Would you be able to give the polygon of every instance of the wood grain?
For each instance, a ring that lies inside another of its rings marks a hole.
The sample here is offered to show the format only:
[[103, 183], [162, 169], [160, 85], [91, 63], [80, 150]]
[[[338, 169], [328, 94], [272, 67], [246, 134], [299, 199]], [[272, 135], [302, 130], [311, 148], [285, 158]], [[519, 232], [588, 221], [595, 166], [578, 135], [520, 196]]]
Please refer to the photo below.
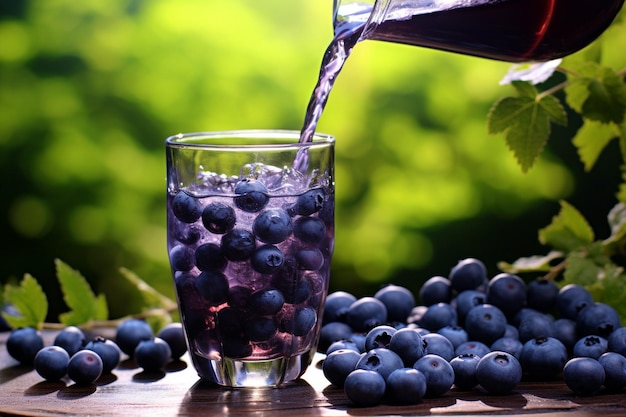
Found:
[[[169, 366], [166, 372], [146, 374], [132, 362], [127, 360], [111, 375], [103, 377], [91, 386], [77, 386], [67, 379], [57, 382], [45, 382], [32, 368], [20, 365], [7, 354], [5, 343], [8, 333], [0, 333], [0, 415], [59, 416], [85, 415], [102, 416], [190, 416], [206, 415], [243, 416], [316, 416], [475, 415], [590, 416], [626, 416], [626, 397], [623, 392], [585, 397], [575, 396], [561, 381], [547, 382], [523, 382], [511, 395], [497, 396], [488, 395], [479, 388], [469, 392], [463, 392], [453, 389], [442, 397], [426, 399], [420, 404], [408, 406], [353, 407], [341, 389], [329, 385], [321, 370], [322, 355], [318, 356], [301, 381], [280, 389], [225, 389], [206, 384], [199, 380], [187, 357]], [[46, 344], [51, 344], [54, 334], [47, 332], [45, 336]]]

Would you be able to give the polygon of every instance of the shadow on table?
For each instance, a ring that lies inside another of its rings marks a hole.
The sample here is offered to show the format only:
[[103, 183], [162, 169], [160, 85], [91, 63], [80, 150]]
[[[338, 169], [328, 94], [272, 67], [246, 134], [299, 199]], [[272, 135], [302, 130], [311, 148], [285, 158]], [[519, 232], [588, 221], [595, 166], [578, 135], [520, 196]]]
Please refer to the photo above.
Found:
[[300, 380], [281, 388], [251, 388], [231, 389], [222, 387], [200, 380], [189, 389], [182, 401], [178, 412], [179, 416], [216, 415], [243, 415], [252, 413], [256, 416], [297, 415], [317, 415], [322, 413], [316, 407], [321, 403], [327, 405], [326, 399], [313, 389], [306, 381]]
[[5, 368], [0, 369], [0, 385], [29, 372], [33, 370], [32, 366], [17, 364], [16, 365]]

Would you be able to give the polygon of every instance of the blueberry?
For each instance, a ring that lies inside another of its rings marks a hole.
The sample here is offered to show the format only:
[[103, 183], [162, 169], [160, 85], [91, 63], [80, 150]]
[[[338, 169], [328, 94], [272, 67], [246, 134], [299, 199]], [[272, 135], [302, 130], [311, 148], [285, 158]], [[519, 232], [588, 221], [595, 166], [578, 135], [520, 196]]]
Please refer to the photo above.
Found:
[[449, 362], [440, 356], [432, 354], [428, 354], [417, 360], [413, 367], [425, 375], [427, 384], [426, 397], [438, 397], [449, 391], [454, 383], [455, 376], [454, 371]]
[[523, 343], [519, 339], [506, 336], [496, 340], [489, 348], [493, 351], [503, 351], [509, 353], [515, 357], [519, 360], [523, 346]]
[[483, 262], [474, 258], [465, 258], [467, 259], [460, 260], [451, 270], [449, 277], [453, 289], [458, 292], [461, 292], [465, 290], [475, 290], [487, 280], [487, 271]]
[[526, 296], [527, 290], [525, 282], [521, 278], [516, 275], [505, 273], [501, 273], [492, 278], [489, 282], [487, 292], [487, 303], [498, 307], [506, 316], [511, 317], [526, 304]]
[[330, 383], [338, 387], [343, 387], [347, 376], [355, 369], [356, 365], [360, 358], [360, 354], [354, 350], [348, 349], [340, 349], [328, 353], [322, 364], [322, 370], [324, 375]]
[[429, 306], [440, 302], [449, 303], [452, 298], [452, 289], [450, 280], [448, 278], [441, 276], [433, 276], [426, 280], [419, 289], [418, 297], [422, 305]]
[[464, 290], [456, 295], [451, 304], [455, 306], [457, 312], [458, 320], [459, 324], [464, 324], [466, 316], [470, 309], [478, 305], [487, 304], [487, 296], [484, 292], [476, 290]]
[[12, 330], [6, 342], [7, 351], [11, 356], [22, 364], [27, 365], [32, 365], [38, 351], [44, 347], [43, 339], [40, 332], [34, 328], [26, 327], [23, 328]]
[[310, 332], [314, 327], [317, 322], [317, 313], [313, 308], [309, 307], [297, 307], [294, 313], [293, 325], [289, 327], [291, 333], [296, 336], [304, 336], [310, 333]]
[[230, 337], [226, 337], [221, 339], [221, 343], [224, 357], [229, 358], [238, 359], [245, 358], [252, 355], [253, 348], [249, 341], [244, 338], [237, 336], [232, 336]]
[[278, 329], [274, 319], [271, 317], [251, 317], [244, 324], [244, 333], [250, 341], [257, 342], [266, 341], [275, 335]]
[[386, 383], [384, 379], [378, 372], [369, 370], [360, 369], [356, 369], [347, 376], [344, 383], [344, 391], [349, 400], [356, 405], [361, 406], [374, 406], [379, 404], [383, 398], [386, 390]]
[[361, 369], [375, 371], [377, 372], [386, 380], [389, 375], [395, 370], [404, 366], [401, 357], [390, 349], [382, 348], [378, 348], [365, 352], [360, 358], [355, 367], [355, 369]]
[[559, 290], [556, 299], [556, 308], [561, 318], [575, 319], [581, 309], [586, 306], [593, 303], [593, 298], [590, 292], [583, 287], [577, 284], [568, 284]]
[[317, 271], [323, 266], [324, 262], [324, 257], [321, 251], [317, 248], [302, 248], [295, 254], [295, 258], [299, 269], [306, 270]]
[[379, 348], [388, 348], [392, 337], [397, 330], [391, 326], [385, 325], [379, 325], [370, 330], [366, 335], [365, 344], [365, 350], [368, 351], [372, 349]]
[[132, 357], [136, 347], [141, 340], [150, 340], [153, 336], [153, 332], [149, 324], [143, 320], [135, 319], [126, 319], [117, 327], [115, 341], [121, 350], [129, 356]]
[[202, 213], [202, 207], [199, 200], [191, 196], [183, 191], [179, 191], [172, 200], [172, 211], [178, 220], [185, 223], [193, 223], [199, 219]]
[[264, 243], [275, 244], [282, 242], [292, 233], [293, 228], [291, 219], [286, 211], [278, 208], [266, 210], [259, 214], [255, 219], [253, 223], [252, 229], [256, 237]]
[[202, 222], [205, 228], [211, 232], [217, 234], [224, 234], [233, 228], [236, 222], [236, 216], [233, 208], [225, 204], [217, 202], [214, 202], [207, 205], [202, 212]]
[[172, 353], [169, 344], [164, 340], [158, 337], [155, 337], [149, 340], [142, 340], [137, 346], [134, 352], [134, 356], [138, 366], [142, 368], [145, 372], [150, 372], [162, 370], [165, 366], [172, 358]]
[[34, 359], [34, 367], [37, 373], [43, 378], [49, 381], [58, 381], [66, 375], [70, 357], [66, 350], [59, 346], [46, 346], [39, 350]]
[[337, 350], [352, 350], [358, 353], [361, 353], [361, 350], [357, 344], [354, 340], [339, 340], [332, 343], [326, 350], [326, 354], [328, 355], [333, 352]]
[[598, 360], [605, 370], [605, 376], [604, 385], [607, 390], [613, 392], [621, 391], [626, 385], [626, 357], [618, 353], [612, 352], [606, 352], [598, 358]]
[[90, 350], [98, 354], [102, 360], [103, 366], [102, 374], [109, 374], [119, 365], [121, 358], [121, 354], [122, 352], [118, 345], [112, 340], [101, 337], [96, 337], [95, 339], [87, 343], [84, 348], [86, 350]]
[[314, 217], [298, 217], [293, 224], [293, 232], [294, 236], [304, 243], [314, 245], [319, 243], [324, 237], [326, 233], [326, 228], [323, 221]]
[[508, 322], [505, 329], [505, 333], [503, 337], [505, 337], [519, 340], [519, 332], [517, 328], [513, 325], [509, 323]]
[[94, 383], [100, 376], [103, 370], [103, 362], [99, 355], [95, 352], [83, 349], [71, 356], [68, 363], [67, 374], [69, 378], [79, 385], [89, 385]]
[[468, 341], [468, 335], [464, 328], [457, 326], [446, 326], [441, 328], [436, 332], [449, 339], [455, 349], [461, 344]]
[[573, 355], [577, 357], [590, 357], [597, 360], [600, 356], [608, 351], [608, 342], [605, 338], [598, 336], [592, 335], [588, 335], [583, 337], [576, 342], [573, 347]]
[[389, 402], [394, 405], [403, 405], [416, 404], [420, 403], [425, 395], [427, 388], [427, 383], [425, 375], [421, 372], [414, 368], [409, 368], [405, 367], [394, 370], [387, 379], [386, 384], [386, 396]]
[[206, 243], [197, 247], [195, 251], [195, 264], [201, 271], [214, 270], [223, 271], [227, 265], [228, 261], [224, 255], [220, 246], [213, 243]]
[[192, 245], [199, 241], [202, 236], [203, 232], [203, 228], [201, 226], [194, 224], [183, 227], [179, 227], [176, 225], [171, 225], [170, 228], [173, 229], [170, 233], [174, 239], [184, 244]]
[[173, 268], [178, 271], [187, 271], [191, 270], [194, 266], [195, 259], [195, 255], [193, 249], [187, 246], [183, 245], [177, 245], [171, 249], [169, 254], [170, 258], [170, 262]]
[[605, 376], [604, 368], [598, 360], [587, 357], [571, 358], [564, 366], [563, 371], [563, 379], [566, 385], [577, 395], [593, 395], [599, 391], [604, 382]]
[[312, 189], [299, 196], [296, 202], [295, 207], [295, 213], [304, 216], [308, 216], [319, 211], [323, 208], [324, 204], [325, 195], [323, 189]]
[[609, 351], [616, 352], [626, 356], [626, 327], [620, 327], [612, 332], [608, 337], [608, 347]]
[[234, 199], [234, 202], [237, 207], [246, 212], [258, 212], [264, 207], [265, 207], [269, 200], [268, 190], [264, 184], [254, 179], [243, 179], [236, 184], [234, 191], [237, 195]]
[[431, 331], [436, 331], [442, 327], [451, 326], [456, 326], [458, 322], [457, 317], [456, 309], [447, 303], [439, 303], [429, 306], [419, 322], [420, 326]]
[[521, 342], [523, 343], [531, 339], [542, 337], [554, 337], [554, 327], [553, 320], [548, 316], [542, 313], [538, 313], [536, 314], [530, 314], [523, 319], [521, 321], [518, 326], [518, 336]]
[[453, 358], [450, 363], [454, 371], [455, 378], [454, 379], [454, 385], [459, 390], [472, 390], [478, 383], [476, 372], [477, 365], [480, 359], [481, 358], [471, 353], [464, 353], [466, 354], [459, 355]]
[[216, 327], [221, 335], [232, 336], [239, 336], [243, 330], [244, 314], [243, 312], [234, 308], [226, 307], [218, 310], [216, 317]]
[[620, 316], [614, 308], [604, 303], [596, 302], [587, 305], [581, 309], [576, 317], [576, 328], [578, 336], [592, 335], [596, 335], [607, 338], [614, 330], [621, 327]]
[[489, 304], [484, 304], [473, 307], [468, 313], [465, 320], [465, 328], [468, 334], [470, 340], [474, 340], [482, 342], [489, 345], [499, 338], [503, 336], [506, 329], [507, 320], [504, 314], [499, 308]]
[[325, 352], [328, 347], [334, 342], [341, 340], [346, 340], [350, 339], [353, 333], [352, 329], [348, 324], [341, 322], [331, 322], [322, 326], [320, 331], [319, 344], [318, 348], [321, 352]]
[[187, 350], [187, 346], [185, 338], [185, 334], [181, 322], [173, 322], [165, 326], [157, 332], [157, 337], [167, 342], [171, 350], [171, 359], [179, 359]]
[[285, 259], [281, 268], [271, 277], [270, 285], [282, 292], [286, 303], [293, 304], [299, 304], [311, 299], [315, 291], [314, 286], [311, 279], [308, 275], [299, 273], [295, 268], [295, 262], [291, 259]]
[[459, 345], [455, 350], [455, 355], [473, 354], [479, 357], [483, 357], [484, 356], [491, 351], [490, 347], [483, 343], [478, 341], [468, 341]]
[[407, 318], [415, 306], [415, 300], [413, 295], [410, 290], [402, 286], [391, 284], [389, 284], [378, 290], [374, 295], [374, 297], [380, 300], [386, 306], [388, 315], [387, 320], [391, 322], [406, 322]]
[[243, 229], [232, 229], [232, 230], [223, 235], [221, 241], [222, 252], [227, 259], [233, 261], [242, 261], [250, 258], [256, 247], [255, 238], [251, 232]]
[[569, 351], [571, 350], [578, 339], [576, 331], [576, 324], [574, 320], [565, 318], [559, 318], [553, 322], [553, 336], [563, 343]]
[[223, 304], [228, 300], [229, 292], [229, 286], [228, 281], [225, 275], [218, 271], [204, 271], [195, 279], [195, 286], [198, 292], [202, 297], [205, 300], [212, 306], [217, 306]]
[[517, 359], [512, 355], [506, 352], [498, 351], [492, 351], [481, 358], [477, 365], [476, 372], [477, 381], [488, 393], [500, 395], [507, 394], [514, 390], [520, 382], [522, 378], [522, 367]]
[[564, 365], [568, 358], [567, 348], [557, 339], [552, 337], [540, 337], [528, 341], [523, 345], [520, 357], [520, 362], [525, 372], [532, 376], [542, 379], [549, 379], [553, 378], [562, 372]]
[[70, 356], [71, 356], [78, 351], [84, 348], [85, 344], [87, 343], [86, 338], [82, 330], [75, 326], [68, 326], [61, 330], [56, 336], [53, 343], [55, 345], [61, 347], [67, 351]]
[[387, 310], [385, 305], [379, 300], [373, 297], [366, 296], [360, 298], [351, 304], [346, 313], [346, 322], [354, 331], [361, 332], [365, 332], [379, 325], [387, 322]]
[[526, 295], [527, 306], [536, 310], [544, 312], [550, 312], [554, 307], [556, 303], [556, 299], [560, 288], [551, 280], [541, 279], [537, 279], [530, 282], [527, 287], [527, 297]]
[[283, 295], [279, 290], [272, 288], [261, 290], [252, 293], [248, 304], [251, 311], [258, 315], [274, 315], [280, 311], [284, 304], [284, 299]]
[[251, 256], [251, 264], [254, 270], [262, 274], [270, 274], [280, 269], [284, 262], [284, 256], [281, 250], [277, 247], [273, 245], [263, 245], [256, 249]]
[[405, 366], [411, 366], [420, 358], [425, 354], [424, 341], [418, 330], [408, 328], [398, 330], [393, 334], [389, 343], [388, 348], [390, 349], [400, 356]]
[[452, 342], [444, 336], [440, 334], [436, 333], [430, 333], [426, 334], [422, 334], [422, 339], [424, 342], [424, 354], [432, 354], [440, 356], [449, 362], [455, 355], [455, 350]]

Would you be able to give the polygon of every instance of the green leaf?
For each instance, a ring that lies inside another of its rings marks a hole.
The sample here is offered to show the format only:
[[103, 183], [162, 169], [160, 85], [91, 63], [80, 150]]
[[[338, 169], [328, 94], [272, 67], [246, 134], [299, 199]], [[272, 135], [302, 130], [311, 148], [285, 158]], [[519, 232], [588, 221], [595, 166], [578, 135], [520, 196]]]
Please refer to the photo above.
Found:
[[590, 171], [593, 167], [598, 158], [601, 153], [611, 140], [617, 137], [615, 124], [605, 124], [587, 120], [578, 131], [573, 139], [573, 143], [577, 148], [580, 159], [583, 163], [586, 171]]
[[584, 62], [574, 66], [569, 76], [570, 85], [565, 89], [567, 102], [570, 107], [587, 119], [607, 123], [612, 122], [619, 124], [623, 122], [626, 109], [626, 85], [621, 76], [611, 69], [594, 62]]
[[563, 275], [566, 283], [576, 283], [583, 286], [587, 286], [595, 283], [600, 275], [602, 268], [590, 259], [578, 252], [572, 252], [567, 258], [567, 265]]
[[3, 298], [5, 303], [11, 304], [19, 314], [16, 316], [3, 312], [2, 316], [9, 325], [13, 328], [34, 327], [40, 330], [44, 321], [45, 321], [48, 310], [48, 302], [45, 294], [41, 287], [35, 278], [28, 274], [25, 274], [19, 286], [9, 284], [5, 285]]
[[55, 261], [58, 281], [59, 281], [66, 305], [70, 308], [70, 312], [62, 313], [59, 317], [60, 322], [66, 326], [86, 324], [94, 320], [106, 320], [108, 317], [108, 310], [106, 300], [104, 295], [95, 296], [86, 279], [77, 271], [71, 268], [66, 264], [57, 258]]
[[606, 239], [602, 243], [607, 251], [612, 254], [617, 252], [626, 245], [626, 205], [624, 202], [620, 202], [612, 208], [608, 215], [608, 222], [611, 229], [611, 235]]
[[498, 263], [498, 268], [504, 272], [516, 274], [534, 272], [549, 272], [551, 268], [551, 264], [554, 260], [565, 257], [563, 253], [558, 251], [550, 251], [546, 256], [539, 256], [523, 257], [518, 259], [512, 264], [501, 262]]
[[599, 121], [605, 123], [613, 122], [619, 124], [624, 121], [624, 114], [626, 111], [626, 86], [620, 77], [613, 71], [605, 67], [599, 79], [592, 79], [588, 86], [590, 94], [582, 108], [582, 116], [588, 119]]
[[551, 129], [551, 122], [566, 124], [567, 120], [565, 110], [555, 97], [548, 95], [540, 97], [535, 87], [527, 82], [516, 81], [512, 83], [520, 97], [505, 97], [494, 103], [488, 115], [488, 130], [491, 134], [504, 132], [506, 143], [513, 153], [523, 171], [526, 172], [534, 163], [542, 151], [549, 137]]
[[140, 293], [145, 305], [145, 309], [158, 308], [162, 308], [169, 311], [177, 309], [177, 303], [159, 292], [143, 280], [133, 272], [125, 268], [121, 268], [120, 271], [123, 277], [127, 279]]
[[511, 84], [515, 89], [519, 96], [519, 97], [523, 97], [530, 98], [534, 100], [538, 93], [537, 88], [533, 84], [529, 82], [517, 81], [513, 81]]
[[566, 252], [570, 252], [583, 246], [588, 245], [594, 241], [594, 233], [589, 224], [579, 211], [567, 202], [561, 201], [561, 209], [558, 215], [554, 217], [550, 225], [547, 226], [539, 231], [539, 239], [541, 243]]

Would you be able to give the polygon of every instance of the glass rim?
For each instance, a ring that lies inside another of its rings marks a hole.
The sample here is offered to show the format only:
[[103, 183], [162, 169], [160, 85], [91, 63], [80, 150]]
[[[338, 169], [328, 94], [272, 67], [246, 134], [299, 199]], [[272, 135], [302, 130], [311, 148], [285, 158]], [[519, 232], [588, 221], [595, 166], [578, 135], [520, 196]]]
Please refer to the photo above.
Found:
[[[305, 148], [322, 145], [335, 144], [335, 137], [329, 134], [315, 132], [312, 141], [304, 142], [299, 142], [301, 132], [296, 130], [278, 129], [242, 129], [240, 130], [204, 131], [197, 132], [181, 133], [167, 137], [165, 143], [167, 147], [182, 148], [194, 148], [235, 149], [239, 148], [244, 149], [256, 148], [260, 147], [267, 148]], [[238, 139], [236, 138], [258, 140], [258, 142], [250, 143], [222, 143], [198, 142], [193, 139]], [[297, 139], [292, 142], [271, 142], [272, 139], [280, 140], [289, 139]]]

